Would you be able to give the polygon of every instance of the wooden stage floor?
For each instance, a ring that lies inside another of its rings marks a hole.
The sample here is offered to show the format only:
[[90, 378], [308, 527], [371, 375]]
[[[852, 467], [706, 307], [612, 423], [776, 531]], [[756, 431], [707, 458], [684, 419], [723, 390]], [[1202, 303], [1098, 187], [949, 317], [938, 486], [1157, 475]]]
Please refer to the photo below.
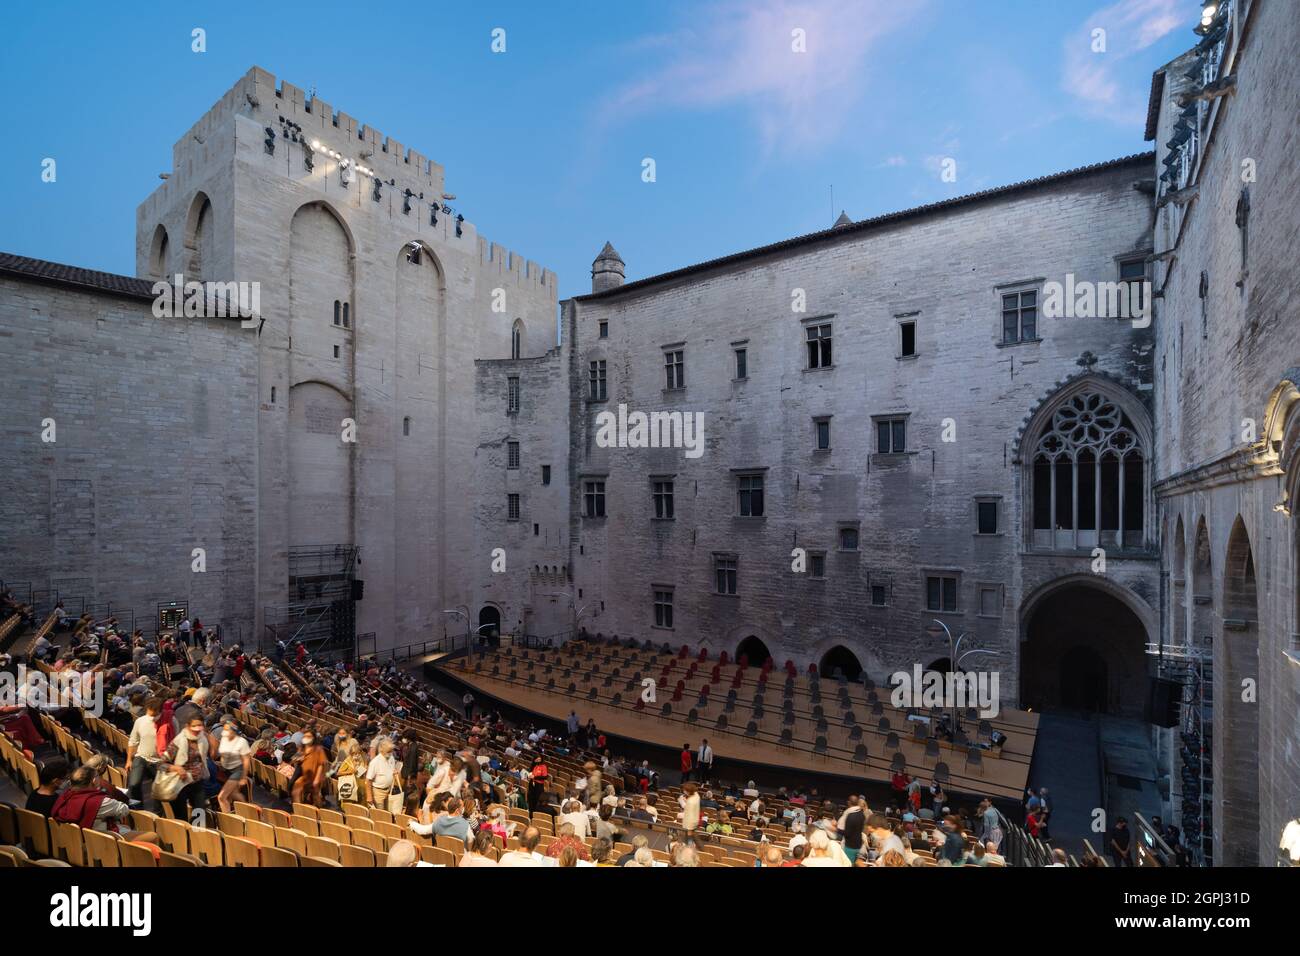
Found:
[[[745, 726], [751, 718], [750, 701], [759, 688], [756, 669], [748, 669], [726, 729], [716, 727], [731, 679], [712, 686], [713, 698], [694, 723], [686, 718], [716, 661], [704, 662], [668, 718], [659, 713], [672, 694], [664, 689], [684, 677], [689, 660], [677, 660], [668, 685], [660, 685], [656, 702], [636, 711], [641, 686], [629, 687], [634, 670], [657, 679], [672, 656], [615, 649], [567, 645], [563, 650], [546, 652], [503, 649], [486, 655], [475, 653], [472, 665], [464, 657], [442, 662], [434, 666], [480, 695], [563, 723], [572, 708], [585, 724], [590, 717], [605, 734], [679, 750], [684, 741], [696, 747], [700, 738], [707, 738], [719, 759], [888, 783], [893, 752], [886, 747], [886, 732], [879, 731], [863, 684], [845, 685], [868, 752], [866, 761], [854, 760], [848, 729], [838, 722], [840, 684], [829, 678], [820, 683], [829, 728], [827, 753], [813, 753], [814, 725], [808, 678], [798, 677], [793, 702], [798, 716], [791, 744], [779, 744], [782, 713], [779, 703], [785, 673], [776, 671], [768, 680], [766, 713], [757, 736], [746, 736]], [[926, 757], [924, 742], [911, 738], [914, 725], [888, 703], [888, 688], [877, 690], [911, 774], [928, 783], [939, 760], [948, 764], [950, 793], [1020, 800], [1026, 786], [1038, 723], [1038, 714], [1004, 709], [989, 723], [1008, 738], [1000, 749], [985, 750], [981, 767], [967, 767], [965, 751], [941, 741], [939, 758]], [[722, 668], [728, 679], [735, 674], [734, 662]], [[637, 660], [623, 660], [619, 654], [638, 653]], [[593, 686], [598, 694], [594, 701], [587, 696]]]

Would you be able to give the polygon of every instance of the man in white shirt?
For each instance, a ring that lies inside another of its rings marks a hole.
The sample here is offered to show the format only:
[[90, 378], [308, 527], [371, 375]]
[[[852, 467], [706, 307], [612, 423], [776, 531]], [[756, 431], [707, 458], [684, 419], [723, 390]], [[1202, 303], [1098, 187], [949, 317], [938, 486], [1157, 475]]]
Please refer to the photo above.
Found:
[[517, 849], [504, 853], [500, 857], [498, 865], [504, 867], [544, 867], [556, 865], [557, 861], [547, 857], [537, 851], [540, 841], [540, 831], [533, 827], [527, 827], [520, 839], [520, 845]]
[[179, 637], [180, 641], [188, 647], [190, 642], [191, 630], [191, 621], [186, 617], [178, 626]]
[[387, 811], [390, 792], [400, 787], [399, 767], [394, 754], [394, 742], [385, 737], [380, 744], [379, 751], [369, 764], [366, 776], [367, 788], [371, 805]]
[[143, 783], [152, 781], [161, 758], [157, 750], [157, 731], [155, 720], [161, 710], [162, 702], [159, 698], [151, 697], [145, 701], [145, 713], [135, 720], [128, 741], [126, 764], [125, 768], [128, 775], [128, 792], [130, 799], [139, 802], [143, 800]]
[[580, 839], [585, 840], [590, 834], [590, 820], [587, 812], [582, 809], [582, 803], [577, 800], [571, 800], [566, 803], [559, 820], [561, 824], [567, 822], [572, 824], [574, 828], [574, 835]]
[[707, 739], [703, 739], [697, 752], [696, 767], [701, 782], [705, 782], [711, 779], [713, 767], [714, 754]]

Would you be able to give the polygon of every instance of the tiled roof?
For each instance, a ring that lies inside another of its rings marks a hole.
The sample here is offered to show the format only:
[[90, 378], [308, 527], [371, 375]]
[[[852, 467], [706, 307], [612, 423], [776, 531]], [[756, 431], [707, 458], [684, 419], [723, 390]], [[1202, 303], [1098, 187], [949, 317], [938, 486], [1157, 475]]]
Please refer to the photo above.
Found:
[[0, 253], [0, 274], [16, 275], [37, 280], [78, 287], [83, 289], [151, 300], [155, 298], [152, 288], [154, 283], [150, 280], [97, 271], [8, 253]]
[[1130, 165], [1153, 165], [1155, 153], [1145, 152], [1077, 168], [870, 218], [796, 237], [634, 281], [610, 289], [573, 297], [580, 301], [607, 299], [687, 276], [765, 256], [774, 253], [827, 240], [838, 241], [859, 233], [986, 200], [1004, 197], [1073, 178]]

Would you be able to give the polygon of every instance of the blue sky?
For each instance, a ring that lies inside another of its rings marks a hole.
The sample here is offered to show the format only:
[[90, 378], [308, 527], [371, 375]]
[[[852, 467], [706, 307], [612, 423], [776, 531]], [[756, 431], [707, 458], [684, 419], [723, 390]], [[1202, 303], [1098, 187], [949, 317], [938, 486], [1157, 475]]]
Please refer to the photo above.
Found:
[[[1192, 0], [783, 0], [595, 3], [271, 4], [52, 2], [6, 4], [0, 15], [0, 80], [7, 91], [7, 148], [0, 152], [0, 250], [126, 274], [134, 272], [134, 211], [170, 166], [171, 146], [251, 65], [259, 65], [443, 164], [458, 206], [484, 236], [559, 272], [561, 297], [588, 291], [590, 262], [607, 239], [623, 253], [630, 280], [825, 227], [842, 207], [855, 219], [1145, 150], [1142, 134], [1151, 71], [1193, 44], [1198, 7]], [[41, 162], [57, 159], [57, 182], [41, 182]], [[206, 30], [207, 53], [191, 52], [193, 28]], [[956, 160], [956, 183], [941, 181], [943, 159]], [[506, 52], [491, 52], [493, 29], [505, 29]], [[645, 158], [655, 160], [656, 182], [641, 179]], [[1104, 29], [1104, 51], [1094, 52], [1094, 29]], [[794, 52], [795, 30], [803, 30], [805, 52]]]

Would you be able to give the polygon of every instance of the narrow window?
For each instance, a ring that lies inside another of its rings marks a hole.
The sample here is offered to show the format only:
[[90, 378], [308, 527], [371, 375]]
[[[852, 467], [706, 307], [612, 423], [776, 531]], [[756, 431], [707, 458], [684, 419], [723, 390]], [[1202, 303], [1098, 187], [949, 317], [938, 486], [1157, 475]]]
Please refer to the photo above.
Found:
[[656, 519], [674, 519], [674, 482], [670, 480], [654, 480], [652, 484], [652, 494]]
[[808, 368], [813, 369], [830, 367], [832, 363], [832, 327], [830, 323], [806, 327], [806, 341], [808, 357]]
[[996, 535], [998, 531], [998, 503], [994, 501], [977, 501], [977, 525], [978, 533], [982, 535]]
[[739, 516], [748, 517], [760, 517], [764, 515], [764, 504], [763, 475], [744, 475], [738, 477], [737, 482]]
[[609, 324], [607, 320], [601, 320], [599, 323], [599, 337], [603, 339], [608, 337], [608, 326]]
[[985, 617], [1000, 617], [1000, 602], [999, 588], [994, 586], [982, 586], [980, 590], [979, 605], [979, 615]]
[[271, 385], [270, 394], [270, 400], [272, 404], [276, 404], [276, 387]]
[[1145, 256], [1119, 261], [1119, 276], [1125, 299], [1120, 305], [1120, 317], [1130, 318], [1144, 316], [1146, 308], [1146, 290], [1147, 268]]
[[888, 606], [888, 591], [885, 585], [872, 584], [871, 589], [871, 606], [882, 607]]
[[551, 465], [542, 465], [541, 472], [542, 484], [548, 487], [551, 482]]
[[345, 328], [350, 328], [350, 303], [344, 301], [342, 311], [342, 326]]
[[815, 430], [815, 449], [821, 451], [827, 451], [831, 449], [830, 438], [830, 418], [819, 418], [814, 420]]
[[737, 559], [735, 555], [714, 555], [715, 577], [715, 593], [734, 596], [737, 592]]
[[411, 417], [403, 417], [403, 436], [410, 436], [411, 426]]
[[340, 300], [334, 300], [333, 307], [333, 322], [335, 326], [341, 326], [342, 322], [341, 317], [341, 304]]
[[521, 358], [522, 352], [522, 327], [517, 321], [512, 331], [511, 344], [511, 359], [517, 359]]
[[654, 622], [656, 627], [672, 629], [673, 625], [673, 591], [666, 589], [654, 589]]
[[589, 398], [593, 401], [605, 401], [607, 397], [606, 366], [606, 360], [592, 360], [589, 364]]
[[812, 579], [820, 579], [825, 578], [825, 554], [818, 552], [809, 554], [809, 574]]
[[518, 413], [520, 409], [520, 382], [518, 377], [512, 376], [508, 378], [508, 413]]
[[1002, 300], [1003, 342], [1007, 344], [1035, 340], [1037, 336], [1036, 330], [1037, 320], [1037, 290], [1028, 290], [1004, 294]]
[[508, 521], [518, 521], [520, 518], [520, 495], [516, 493], [508, 494]]
[[534, 522], [533, 526], [533, 530], [534, 536], [539, 536], [539, 524]]
[[590, 518], [605, 518], [605, 481], [586, 481], [584, 488], [584, 516]]
[[508, 469], [518, 469], [520, 466], [520, 443], [516, 441], [507, 441], [508, 465]]
[[900, 322], [901, 349], [900, 353], [902, 357], [910, 357], [916, 355], [916, 322], [912, 320]]
[[747, 378], [747, 348], [737, 348], [734, 350], [735, 360], [735, 379], [743, 379]]
[[680, 389], [685, 387], [684, 376], [684, 350], [673, 350], [664, 352], [665, 361], [666, 389]]

